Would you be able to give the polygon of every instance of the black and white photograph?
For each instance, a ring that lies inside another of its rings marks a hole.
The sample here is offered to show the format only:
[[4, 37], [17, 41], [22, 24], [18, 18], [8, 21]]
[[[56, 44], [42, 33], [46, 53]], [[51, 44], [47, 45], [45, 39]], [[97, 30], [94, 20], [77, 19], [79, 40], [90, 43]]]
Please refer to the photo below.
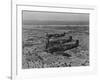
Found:
[[52, 68], [71, 67], [75, 67], [88, 66], [90, 65], [89, 56], [90, 55], [89, 52], [89, 13], [84, 13], [66, 12], [61, 12], [43, 11], [36, 11], [26, 10], [22, 10], [22, 69], [47, 68]]

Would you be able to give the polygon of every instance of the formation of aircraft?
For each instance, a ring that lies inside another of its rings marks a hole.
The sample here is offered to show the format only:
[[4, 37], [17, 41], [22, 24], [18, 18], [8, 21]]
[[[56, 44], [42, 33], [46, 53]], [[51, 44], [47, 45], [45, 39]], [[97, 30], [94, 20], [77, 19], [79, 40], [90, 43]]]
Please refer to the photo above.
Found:
[[[45, 50], [47, 52], [52, 54], [55, 53], [61, 52], [63, 56], [71, 56], [68, 54], [64, 54], [64, 51], [69, 50], [75, 48], [77, 48], [79, 45], [79, 40], [75, 40], [71, 37], [73, 36], [68, 36], [68, 38], [66, 38], [66, 33], [65, 32], [60, 34], [54, 33], [56, 34], [51, 33], [53, 34], [48, 34], [47, 32], [46, 36], [45, 40], [46, 39], [45, 45], [46, 43], [44, 51]], [[30, 47], [34, 45], [32, 42], [29, 42], [34, 40], [34, 38], [30, 38], [26, 41], [28, 41], [25, 45], [23, 42], [23, 49], [25, 46]]]
[[[45, 50], [50, 53], [58, 52], [59, 51], [59, 52], [63, 52], [67, 50], [69, 50], [75, 48], [79, 46], [79, 40], [74, 40], [72, 39], [72, 36], [69, 36], [69, 38], [67, 39], [66, 38], [59, 38], [57, 39], [58, 36], [55, 35], [59, 35], [59, 37], [62, 37], [63, 36], [64, 37], [65, 36], [65, 32], [61, 34], [47, 34], [47, 36], [46, 36], [47, 38], [46, 38], [47, 39], [47, 42], [46, 42], [46, 49]], [[53, 39], [52, 40], [50, 40], [53, 37]], [[54, 38], [55, 38], [55, 39]], [[54, 39], [54, 40], [53, 40]]]

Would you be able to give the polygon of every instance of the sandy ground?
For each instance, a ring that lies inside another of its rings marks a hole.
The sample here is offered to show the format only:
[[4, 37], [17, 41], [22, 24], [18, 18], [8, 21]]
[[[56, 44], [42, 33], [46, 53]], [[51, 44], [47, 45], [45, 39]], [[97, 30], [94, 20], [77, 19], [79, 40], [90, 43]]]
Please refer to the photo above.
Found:
[[[81, 27], [79, 30], [75, 30], [72, 28], [64, 30], [50, 29], [41, 29], [37, 28], [39, 29], [34, 28], [30, 29], [32, 28], [27, 29], [29, 28], [23, 28], [22, 31], [22, 38], [23, 44], [22, 42], [23, 47], [22, 58], [22, 67], [23, 69], [34, 68], [41, 68], [58, 67], [68, 67], [85, 66], [89, 66], [89, 34], [88, 30], [85, 30], [85, 29], [82, 31]], [[68, 33], [65, 36], [66, 38], [71, 35], [73, 39], [78, 39], [79, 41], [79, 46], [77, 48], [69, 49], [71, 50], [67, 50], [64, 52], [71, 55], [71, 57], [69, 57], [61, 55], [56, 54], [58, 53], [54, 54], [48, 53], [44, 51], [45, 47], [45, 39], [46, 41], [45, 37], [46, 33], [62, 33], [64, 32]], [[81, 29], [81, 30], [80, 32], [80, 29]], [[29, 39], [31, 40], [28, 40]]]

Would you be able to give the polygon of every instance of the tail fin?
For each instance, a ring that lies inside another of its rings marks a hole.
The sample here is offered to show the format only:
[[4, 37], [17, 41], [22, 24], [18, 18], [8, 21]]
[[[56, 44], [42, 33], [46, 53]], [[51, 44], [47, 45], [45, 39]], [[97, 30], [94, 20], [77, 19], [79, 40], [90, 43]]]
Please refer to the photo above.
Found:
[[79, 46], [79, 40], [76, 40], [76, 45]]

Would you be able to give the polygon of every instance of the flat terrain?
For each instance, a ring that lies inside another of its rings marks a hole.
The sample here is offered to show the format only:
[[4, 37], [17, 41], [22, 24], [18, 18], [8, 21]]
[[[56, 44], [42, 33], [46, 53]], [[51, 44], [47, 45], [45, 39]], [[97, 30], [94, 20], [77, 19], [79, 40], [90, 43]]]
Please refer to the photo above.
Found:
[[[47, 26], [41, 25], [40, 27], [36, 27], [36, 24], [34, 28], [34, 26], [32, 27], [26, 26], [22, 28], [22, 49], [23, 47], [22, 54], [22, 67], [23, 69], [34, 68], [42, 68], [59, 67], [70, 67], [85, 66], [89, 66], [89, 26], [80, 25], [78, 26], [57, 26], [59, 27], [51, 25]], [[76, 48], [75, 48], [68, 50], [65, 51], [66, 54], [70, 54], [72, 56], [70, 57], [61, 55], [62, 53], [60, 52], [59, 51], [60, 55], [56, 53], [57, 54], [52, 54], [45, 51], [46, 34], [46, 33], [55, 34], [55, 33], [60, 34], [60, 33], [63, 34], [61, 33], [66, 32], [66, 35], [63, 37], [68, 38], [70, 36], [72, 36], [73, 39], [78, 40], [79, 40], [79, 46]]]

